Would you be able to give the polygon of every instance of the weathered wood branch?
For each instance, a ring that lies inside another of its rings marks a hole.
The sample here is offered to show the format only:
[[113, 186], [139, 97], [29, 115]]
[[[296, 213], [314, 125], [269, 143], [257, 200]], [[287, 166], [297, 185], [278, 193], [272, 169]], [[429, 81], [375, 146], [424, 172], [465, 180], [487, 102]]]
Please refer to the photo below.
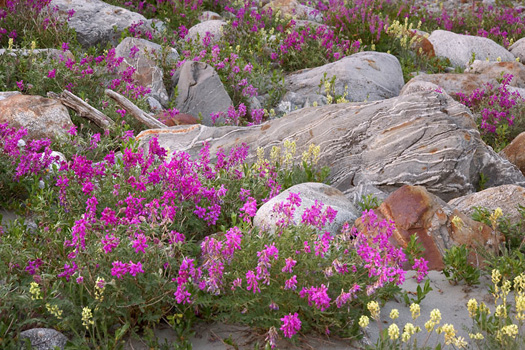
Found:
[[150, 128], [166, 128], [166, 125], [149, 114], [145, 112], [138, 107], [134, 104], [128, 99], [122, 95], [110, 89], [106, 89], [105, 94], [111, 98], [128, 112], [135, 118], [139, 121], [145, 125]]
[[101, 128], [105, 130], [109, 129], [115, 123], [111, 119], [101, 112], [84, 101], [79, 97], [70, 92], [71, 91], [64, 90], [61, 94], [57, 94], [53, 92], [48, 92], [47, 95], [50, 98], [56, 99], [66, 106], [74, 110], [78, 115], [91, 121]]

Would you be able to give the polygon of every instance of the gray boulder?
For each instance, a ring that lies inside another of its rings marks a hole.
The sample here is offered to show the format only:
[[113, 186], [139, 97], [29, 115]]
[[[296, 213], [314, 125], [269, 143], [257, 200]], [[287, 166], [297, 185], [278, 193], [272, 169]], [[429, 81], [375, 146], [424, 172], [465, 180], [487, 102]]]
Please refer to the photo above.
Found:
[[519, 205], [525, 206], [525, 188], [510, 184], [489, 188], [485, 190], [450, 200], [448, 204], [469, 216], [471, 216], [474, 212], [474, 207], [481, 207], [489, 209], [492, 213], [498, 207], [502, 209], [503, 214], [508, 216], [509, 220], [513, 224], [519, 223], [521, 216], [517, 209]]
[[[163, 81], [163, 71], [156, 63], [165, 58], [167, 64], [175, 64], [179, 56], [176, 50], [172, 49], [166, 53], [166, 57], [162, 57], [162, 46], [143, 39], [127, 37], [116, 47], [115, 51], [116, 55], [124, 58], [122, 63], [119, 67], [120, 72], [131, 66], [136, 69], [133, 78], [141, 85], [151, 89], [150, 95], [166, 106], [169, 100], [167, 91]], [[138, 50], [137, 52], [131, 50]]]
[[285, 81], [287, 92], [283, 99], [283, 103], [289, 103], [291, 111], [300, 108], [311, 106], [315, 101], [319, 105], [326, 105], [326, 94], [323, 87], [319, 88], [321, 81], [329, 82], [335, 76], [334, 89], [336, 95], [344, 95], [346, 86], [348, 94], [346, 99], [352, 102], [373, 101], [391, 98], [399, 95], [404, 83], [402, 70], [399, 61], [393, 55], [377, 52], [360, 52], [337, 61], [317, 68], [301, 70], [286, 77]]
[[[202, 62], [186, 61], [175, 73], [172, 79], [174, 86], [177, 86], [177, 90], [178, 94], [175, 101], [180, 112], [189, 114], [196, 118], [199, 118], [199, 112], [202, 116], [202, 124], [212, 126], [212, 120], [209, 114], [220, 112], [225, 114], [232, 105], [232, 101], [225, 89], [218, 75], [210, 65]], [[225, 121], [221, 117], [217, 122]]]
[[301, 155], [312, 143], [322, 147], [318, 166], [328, 166], [331, 170], [329, 180], [333, 186], [345, 193], [359, 184], [368, 183], [389, 194], [404, 184], [420, 185], [446, 201], [475, 191], [482, 172], [487, 179], [486, 188], [507, 184], [525, 185], [525, 177], [516, 167], [496, 153], [482, 141], [470, 110], [447, 95], [430, 91], [410, 94], [386, 100], [364, 103], [346, 103], [306, 109], [291, 113], [286, 117], [269, 121], [261, 125], [246, 127], [208, 127], [200, 125], [174, 127], [169, 129], [143, 131], [136, 137], [145, 148], [151, 138], [157, 136], [161, 146], [174, 150], [185, 151], [196, 158], [204, 142], [209, 142], [211, 154], [215, 154], [220, 147], [227, 151], [233, 146], [243, 142], [250, 146], [247, 162], [256, 162], [256, 149], [261, 146], [268, 154], [273, 146], [285, 140], [295, 140], [297, 152], [295, 161], [300, 162]]
[[33, 329], [27, 330], [20, 333], [20, 339], [28, 339], [31, 343], [33, 350], [53, 350], [57, 347], [63, 350], [68, 340], [64, 335], [57, 331], [53, 329], [41, 328], [35, 328]]
[[140, 14], [128, 10], [121, 7], [111, 5], [99, 0], [52, 0], [50, 3], [50, 8], [57, 7], [61, 15], [67, 18], [69, 10], [74, 10], [75, 12], [67, 24], [77, 32], [77, 38], [80, 44], [85, 47], [90, 47], [101, 43], [104, 47], [108, 42], [113, 45], [117, 45], [123, 31], [132, 25], [142, 23], [141, 29], [153, 32], [148, 20]]
[[515, 60], [514, 55], [490, 39], [482, 37], [458, 34], [443, 30], [437, 30], [432, 32], [428, 39], [433, 45], [436, 56], [447, 57], [454, 66], [465, 67], [472, 58], [472, 55], [475, 54], [475, 59], [495, 61], [499, 58], [503, 61], [511, 61]]
[[223, 35], [222, 31], [222, 27], [227, 23], [222, 20], [208, 20], [203, 22], [202, 22], [195, 25], [188, 30], [188, 34], [185, 38], [194, 41], [198, 40], [200, 44], [208, 32], [212, 35], [211, 39], [210, 44], [214, 44], [214, 43], [218, 42]]
[[351, 226], [361, 213], [345, 196], [342, 192], [328, 185], [321, 183], [303, 183], [294, 186], [276, 196], [260, 207], [254, 219], [254, 225], [261, 228], [271, 229], [272, 233], [275, 229], [276, 222], [279, 218], [273, 211], [274, 205], [285, 202], [290, 193], [300, 193], [301, 205], [295, 211], [293, 217], [295, 224], [300, 224], [305, 209], [310, 208], [314, 205], [316, 200], [324, 205], [321, 209], [322, 213], [328, 206], [337, 211], [336, 219], [330, 224], [327, 224], [323, 230], [329, 232], [333, 235], [340, 233], [342, 227], [347, 221]]
[[520, 62], [524, 63], [525, 65], [525, 37], [523, 37], [515, 42], [514, 44], [509, 47], [509, 51], [516, 57], [519, 58]]

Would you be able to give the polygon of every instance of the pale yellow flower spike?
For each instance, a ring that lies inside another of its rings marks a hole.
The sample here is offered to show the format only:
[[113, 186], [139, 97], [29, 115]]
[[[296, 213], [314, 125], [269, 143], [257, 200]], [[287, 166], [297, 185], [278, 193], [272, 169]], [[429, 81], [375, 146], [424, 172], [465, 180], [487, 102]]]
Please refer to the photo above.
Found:
[[364, 315], [362, 315], [359, 320], [359, 325], [361, 328], [365, 328], [368, 327], [369, 323], [369, 319], [368, 316]]
[[399, 313], [398, 309], [392, 309], [390, 313], [389, 317], [393, 320], [397, 319], [399, 317]]
[[376, 320], [379, 320], [380, 310], [380, 309], [379, 305], [377, 301], [370, 301], [367, 305], [368, 310], [371, 312], [371, 317]]
[[388, 329], [388, 334], [391, 340], [395, 340], [399, 338], [399, 327], [395, 324], [391, 324]]
[[420, 305], [415, 303], [412, 303], [410, 306], [410, 310], [412, 314], [412, 318], [415, 320], [416, 319], [420, 316]]

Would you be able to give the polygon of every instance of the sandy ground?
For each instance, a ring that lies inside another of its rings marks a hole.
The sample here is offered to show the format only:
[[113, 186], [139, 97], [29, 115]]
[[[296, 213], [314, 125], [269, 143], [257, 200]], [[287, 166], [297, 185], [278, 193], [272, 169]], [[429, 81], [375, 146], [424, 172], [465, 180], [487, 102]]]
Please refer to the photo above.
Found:
[[[471, 287], [463, 284], [451, 285], [440, 271], [431, 271], [429, 275], [432, 290], [421, 303], [421, 316], [415, 320], [412, 319], [410, 309], [401, 298], [397, 301], [389, 301], [381, 308], [381, 326], [384, 330], [393, 322], [389, 317], [390, 311], [395, 308], [399, 310], [400, 317], [395, 320], [401, 331], [406, 323], [409, 322], [421, 327], [422, 332], [417, 335], [417, 343], [421, 345], [425, 343], [433, 347], [439, 340], [443, 341], [443, 335], [438, 335], [434, 332], [429, 338], [423, 324], [430, 319], [430, 311], [436, 308], [440, 310], [442, 317], [441, 325], [448, 323], [454, 325], [458, 335], [468, 339], [468, 330], [472, 325], [466, 306], [469, 299], [474, 298], [479, 302], [483, 301], [493, 309], [493, 298], [488, 289], [491, 280], [483, 277], [480, 285]], [[195, 335], [191, 340], [193, 348], [198, 350], [255, 349], [264, 349], [265, 342], [263, 334], [257, 334], [247, 327], [222, 324], [200, 324], [195, 329]], [[379, 327], [376, 322], [371, 322], [365, 333], [365, 338], [359, 342], [352, 342], [330, 337], [311, 335], [299, 340], [295, 345], [282, 340], [278, 344], [278, 349], [305, 349], [328, 350], [361, 349], [367, 344], [375, 344], [380, 334]], [[155, 332], [161, 344], [165, 342], [171, 343], [175, 338], [173, 331], [167, 328], [159, 328]], [[147, 350], [148, 346], [139, 340], [128, 340], [125, 350]], [[402, 288], [410, 292], [415, 292], [417, 287], [415, 280], [411, 278], [415, 273], [409, 272]]]

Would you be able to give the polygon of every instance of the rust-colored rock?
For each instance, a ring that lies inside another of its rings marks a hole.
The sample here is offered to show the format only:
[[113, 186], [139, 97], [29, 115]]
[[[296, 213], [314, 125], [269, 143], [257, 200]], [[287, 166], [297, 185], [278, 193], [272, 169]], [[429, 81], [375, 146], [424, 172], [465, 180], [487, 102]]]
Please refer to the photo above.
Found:
[[68, 112], [67, 108], [58, 101], [39, 96], [23, 95], [14, 95], [0, 101], [0, 122], [4, 123], [8, 122], [10, 126], [18, 128], [22, 127], [28, 130], [27, 138], [31, 139], [46, 138], [53, 138], [58, 135], [63, 134], [73, 125]]
[[[429, 261], [429, 270], [442, 270], [444, 266], [443, 261], [443, 254], [454, 245], [464, 244], [471, 248], [473, 252], [469, 258], [473, 262], [480, 262], [475, 250], [479, 245], [492, 250], [497, 237], [490, 227], [471, 219], [464, 214], [454, 209], [441, 199], [427, 191], [424, 187], [405, 185], [391, 194], [381, 205], [376, 213], [378, 217], [394, 221], [396, 228], [392, 237], [393, 243], [405, 248], [410, 240], [411, 236], [415, 234], [424, 248], [423, 257]], [[461, 223], [456, 224], [451, 220], [456, 216], [461, 219]], [[358, 219], [355, 226], [362, 228]]]
[[498, 154], [502, 155], [519, 168], [521, 172], [525, 175], [525, 132], [521, 132], [515, 139], [514, 137], [513, 141]]
[[166, 126], [170, 127], [178, 125], [187, 125], [198, 124], [198, 120], [193, 116], [190, 114], [184, 113], [180, 113], [176, 115], [173, 116], [167, 115], [164, 113], [160, 113], [156, 115], [155, 114], [155, 118], [159, 120], [165, 124]]

